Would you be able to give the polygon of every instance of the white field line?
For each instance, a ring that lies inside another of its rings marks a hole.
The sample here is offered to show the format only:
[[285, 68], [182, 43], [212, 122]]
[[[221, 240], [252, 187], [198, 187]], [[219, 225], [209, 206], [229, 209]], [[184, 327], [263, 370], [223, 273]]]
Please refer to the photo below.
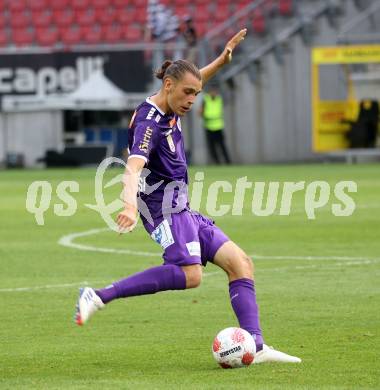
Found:
[[74, 243], [74, 239], [81, 237], [84, 237], [111, 230], [107, 227], [108, 228], [93, 229], [83, 232], [69, 234], [64, 236], [59, 239], [58, 244], [63, 246], [85, 251], [91, 251], [107, 253], [124, 254], [129, 254], [137, 256], [153, 257], [162, 256], [159, 252], [156, 253], [152, 252], [136, 251], [125, 249], [105, 248], [92, 246], [90, 245], [85, 245]]
[[[9, 292], [29, 292], [33, 291], [49, 289], [66, 288], [86, 286], [97, 284], [110, 284], [110, 280], [97, 280], [89, 282], [87, 281], [69, 283], [59, 284], [52, 284], [36, 286], [27, 287], [9, 288], [0, 289], [0, 293]], [[208, 272], [203, 273], [203, 278], [213, 276], [217, 274], [222, 274], [222, 271], [217, 271], [213, 272]]]
[[[339, 261], [339, 262], [321, 266], [316, 264], [287, 266], [274, 268], [268, 268], [260, 269], [258, 273], [267, 272], [285, 272], [289, 270], [295, 270], [332, 269], [341, 267], [367, 265], [380, 262], [380, 258], [353, 257], [345, 256], [274, 256], [269, 255], [265, 256], [254, 254], [250, 256], [254, 259], [267, 260], [290, 260], [313, 261]], [[100, 233], [109, 230], [108, 228], [102, 228], [100, 229], [94, 229], [83, 232], [70, 234], [62, 237], [58, 242], [61, 246], [69, 247], [80, 250], [120, 254], [129, 254], [137, 256], [150, 256], [159, 257], [161, 253], [135, 251], [126, 249], [104, 248], [87, 245], [77, 244], [73, 242], [74, 239]], [[0, 289], [0, 293], [11, 292], [29, 292], [48, 289], [67, 288], [85, 286], [92, 284], [109, 284], [110, 280], [98, 280], [89, 282], [85, 281], [57, 284], [50, 284], [37, 286], [10, 288], [6, 288]], [[207, 278], [211, 276], [224, 275], [222, 271], [208, 272], [202, 275]]]
[[[380, 205], [378, 204], [356, 204], [354, 213], [354, 215], [356, 210], [376, 209], [380, 209]], [[305, 207], [300, 207], [299, 205], [290, 209], [290, 215], [291, 217], [292, 213], [299, 214], [304, 212], [306, 216], [306, 212]], [[318, 212], [328, 212], [332, 213], [331, 210], [331, 205], [326, 205], [322, 207], [321, 208], [315, 209], [316, 216], [316, 220], [318, 217]], [[279, 216], [279, 211], [273, 213], [274, 216]]]
[[[81, 250], [99, 252], [121, 254], [128, 254], [138, 256], [161, 257], [161, 252], [149, 252], [137, 251], [126, 249], [121, 249], [98, 247], [90, 245], [86, 245], [78, 244], [73, 241], [77, 238], [84, 237], [103, 232], [110, 231], [109, 228], [101, 228], [99, 229], [92, 229], [87, 231], [76, 233], [72, 233], [64, 236], [59, 239], [58, 244], [63, 246]], [[250, 254], [254, 261], [255, 259], [264, 260], [291, 260], [314, 261], [359, 261], [361, 262], [372, 261], [376, 262], [380, 260], [376, 258], [341, 256], [288, 256], [266, 255]]]
[[371, 261], [375, 262], [380, 261], [380, 258], [355, 257], [345, 256], [284, 256], [268, 255], [264, 256], [255, 254], [250, 255], [253, 259], [253, 260], [257, 259], [262, 260], [260, 259], [267, 260], [265, 259], [272, 260], [291, 260], [314, 261], [346, 261], [349, 266], [348, 262], [352, 261], [363, 262]]
[[6, 288], [0, 289], [0, 292], [19, 292], [32, 291], [46, 289], [66, 288], [70, 287], [81, 286], [86, 286], [90, 284], [86, 281], [82, 281], [82, 282], [71, 283], [57, 284], [51, 284], [39, 286], [27, 287], [10, 288]]
[[258, 270], [258, 273], [267, 272], [284, 272], [298, 270], [321, 270], [319, 271], [337, 269], [342, 267], [367, 265], [372, 264], [379, 263], [380, 259], [372, 259], [374, 260], [354, 261], [347, 261], [335, 263], [331, 263], [326, 265], [321, 266], [320, 264], [313, 264], [302, 266], [288, 266], [273, 268], [267, 268]]

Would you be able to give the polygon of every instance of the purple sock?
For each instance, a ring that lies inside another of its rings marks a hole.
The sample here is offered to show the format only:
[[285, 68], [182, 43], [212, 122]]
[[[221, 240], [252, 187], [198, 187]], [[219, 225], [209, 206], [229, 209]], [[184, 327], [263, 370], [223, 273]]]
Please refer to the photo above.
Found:
[[259, 321], [259, 313], [258, 306], [256, 302], [256, 299], [254, 283], [251, 279], [245, 278], [235, 280], [229, 283], [229, 289], [231, 304], [240, 324], [240, 327], [246, 330], [254, 337], [257, 351], [261, 350], [263, 347], [263, 339]]
[[153, 294], [160, 291], [173, 290], [181, 290], [186, 288], [186, 276], [180, 266], [168, 264], [151, 268], [139, 273], [130, 276], [102, 289], [96, 290], [96, 294], [100, 297], [104, 304], [118, 298], [142, 295]]

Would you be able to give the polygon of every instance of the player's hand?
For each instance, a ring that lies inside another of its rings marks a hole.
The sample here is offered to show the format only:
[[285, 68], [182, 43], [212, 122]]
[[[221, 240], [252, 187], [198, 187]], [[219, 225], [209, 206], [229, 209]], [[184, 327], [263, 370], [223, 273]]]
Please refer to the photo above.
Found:
[[232, 59], [232, 53], [235, 48], [235, 47], [239, 45], [241, 41], [243, 41], [247, 33], [247, 29], [245, 28], [241, 30], [233, 37], [230, 40], [226, 45], [224, 50], [222, 54], [223, 62], [223, 64], [228, 64]]
[[137, 223], [137, 210], [135, 206], [127, 204], [124, 210], [118, 214], [116, 222], [117, 222], [119, 230], [119, 234], [121, 234], [125, 232], [130, 232], [133, 230]]

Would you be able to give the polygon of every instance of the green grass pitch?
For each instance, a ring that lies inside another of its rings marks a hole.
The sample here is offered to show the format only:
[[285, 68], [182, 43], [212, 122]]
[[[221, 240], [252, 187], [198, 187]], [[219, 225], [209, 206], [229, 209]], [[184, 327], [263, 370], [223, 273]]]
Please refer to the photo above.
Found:
[[[211, 344], [216, 333], [225, 327], [237, 325], [229, 302], [227, 281], [224, 273], [210, 263], [206, 268], [204, 280], [198, 289], [163, 293], [113, 302], [82, 328], [75, 325], [72, 320], [79, 286], [85, 281], [97, 288], [161, 262], [160, 249], [139, 226], [132, 234], [120, 236], [108, 231], [76, 238], [74, 242], [85, 246], [109, 248], [110, 252], [89, 251], [61, 246], [57, 243], [62, 236], [104, 227], [104, 223], [97, 213], [85, 207], [86, 203], [94, 203], [94, 169], [13, 171], [0, 171], [0, 316], [0, 389], [7, 389], [237, 389], [380, 389], [380, 165], [338, 165], [294, 165], [191, 168], [190, 177], [198, 170], [205, 170], [205, 186], [216, 180], [227, 180], [234, 183], [238, 177], [248, 176], [249, 181], [302, 181], [325, 180], [332, 185], [342, 180], [354, 180], [359, 192], [351, 194], [358, 208], [351, 217], [334, 217], [331, 212], [332, 196], [328, 205], [316, 211], [316, 220], [308, 220], [304, 211], [304, 192], [295, 195], [290, 216], [281, 216], [257, 217], [250, 212], [252, 191], [247, 190], [243, 217], [227, 215], [215, 219], [218, 225], [253, 258], [256, 269], [256, 282], [263, 332], [267, 343], [304, 359], [301, 365], [266, 364], [235, 370], [223, 370], [216, 365], [211, 354]], [[53, 194], [50, 209], [45, 213], [45, 226], [37, 226], [33, 215], [25, 210], [26, 189], [33, 180], [46, 180], [52, 182]], [[81, 190], [73, 195], [78, 205], [77, 213], [71, 217], [57, 217], [53, 212], [53, 205], [61, 202], [54, 193], [57, 184], [64, 180], [77, 180]], [[158, 256], [144, 256], [122, 253], [126, 250], [150, 252]], [[121, 190], [115, 186], [106, 191], [109, 200]], [[221, 195], [221, 203], [232, 204], [232, 194]]]

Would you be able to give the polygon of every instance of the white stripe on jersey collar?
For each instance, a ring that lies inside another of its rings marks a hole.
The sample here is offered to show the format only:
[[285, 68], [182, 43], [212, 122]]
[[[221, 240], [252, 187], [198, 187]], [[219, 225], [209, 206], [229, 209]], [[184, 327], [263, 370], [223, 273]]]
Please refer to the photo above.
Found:
[[151, 100], [150, 97], [147, 97], [146, 100], [146, 102], [156, 108], [159, 113], [163, 116], [167, 115]]

